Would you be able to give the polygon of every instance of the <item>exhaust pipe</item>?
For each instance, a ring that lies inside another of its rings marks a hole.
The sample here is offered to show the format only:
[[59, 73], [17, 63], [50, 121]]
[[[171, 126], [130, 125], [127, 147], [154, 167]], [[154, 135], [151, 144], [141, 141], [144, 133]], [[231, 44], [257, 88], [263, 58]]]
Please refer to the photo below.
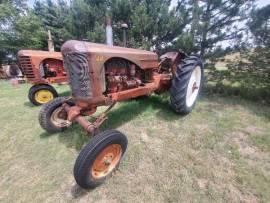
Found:
[[121, 27], [123, 31], [123, 47], [127, 47], [127, 33], [128, 25], [126, 23], [122, 23], [124, 24], [121, 24]]
[[106, 44], [112, 46], [113, 46], [113, 34], [111, 22], [111, 18], [109, 17], [107, 17], [106, 22]]
[[51, 32], [52, 31], [48, 30], [48, 51], [50, 52], [54, 52], [55, 51], [54, 46], [53, 40], [52, 39]]

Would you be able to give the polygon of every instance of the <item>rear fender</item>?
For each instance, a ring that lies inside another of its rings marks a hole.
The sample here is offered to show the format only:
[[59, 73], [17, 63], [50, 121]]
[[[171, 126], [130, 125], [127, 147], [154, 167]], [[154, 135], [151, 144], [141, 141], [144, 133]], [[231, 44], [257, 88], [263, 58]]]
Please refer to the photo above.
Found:
[[187, 56], [184, 52], [180, 51], [175, 51], [177, 52], [168, 52], [164, 54], [160, 57], [160, 61], [159, 66], [166, 67], [167, 69], [171, 69], [174, 76], [174, 73], [175, 75], [177, 65], [180, 64], [181, 60], [185, 58]]

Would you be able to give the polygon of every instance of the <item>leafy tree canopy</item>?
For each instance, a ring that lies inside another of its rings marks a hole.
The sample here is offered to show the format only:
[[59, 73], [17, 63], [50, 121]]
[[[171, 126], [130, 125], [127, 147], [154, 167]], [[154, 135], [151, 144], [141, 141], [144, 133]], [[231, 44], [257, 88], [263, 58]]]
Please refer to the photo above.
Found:
[[248, 24], [251, 32], [255, 38], [256, 43], [259, 45], [267, 46], [270, 47], [270, 5], [268, 5], [262, 8], [252, 10], [251, 14], [251, 18]]
[[[129, 47], [148, 49], [153, 49], [163, 52], [167, 50], [174, 50], [181, 49], [187, 52], [197, 52], [206, 57], [218, 50], [220, 52], [219, 44], [224, 41], [229, 40], [240, 39], [244, 29], [244, 23], [240, 24], [246, 20], [255, 0], [179, 0], [175, 1], [167, 0], [68, 0], [37, 0], [32, 8], [28, 8], [25, 0], [2, 0], [0, 3], [0, 58], [2, 59], [10, 53], [14, 55], [19, 49], [46, 49], [46, 31], [51, 30], [56, 49], [59, 50], [63, 42], [69, 39], [87, 40], [89, 41], [103, 43], [105, 42], [105, 21], [107, 17], [111, 17], [113, 23], [114, 41], [115, 45], [122, 45], [122, 35], [121, 24], [126, 22], [129, 28], [127, 31]], [[256, 41], [258, 42], [269, 43], [269, 20], [269, 7], [259, 11], [253, 10], [249, 26], [253, 34], [257, 36]], [[259, 16], [256, 12], [260, 12]]]

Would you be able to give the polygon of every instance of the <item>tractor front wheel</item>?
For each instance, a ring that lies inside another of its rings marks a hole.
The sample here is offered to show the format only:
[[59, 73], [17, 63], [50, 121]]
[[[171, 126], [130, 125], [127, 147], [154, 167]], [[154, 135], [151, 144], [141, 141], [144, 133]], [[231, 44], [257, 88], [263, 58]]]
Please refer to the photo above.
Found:
[[65, 102], [71, 106], [73, 106], [74, 102], [67, 99], [69, 98], [65, 97], [58, 97], [47, 103], [43, 105], [39, 113], [39, 122], [41, 127], [45, 130], [50, 133], [55, 133], [60, 132], [64, 130], [69, 127], [72, 123], [73, 122], [68, 121], [67, 118], [67, 113], [61, 105]]
[[83, 148], [78, 157], [75, 163], [74, 170], [74, 177], [78, 185], [84, 188], [94, 188], [103, 183], [108, 176], [118, 167], [121, 160], [126, 150], [128, 142], [126, 136], [120, 132], [116, 130], [108, 130], [98, 134], [92, 138], [88, 144]]
[[43, 84], [45, 85], [35, 85], [30, 88], [28, 95], [29, 100], [32, 104], [37, 105], [41, 105], [46, 103], [52, 100], [57, 97], [58, 97], [58, 95], [56, 91], [52, 86]]
[[172, 85], [170, 89], [170, 95], [171, 105], [175, 112], [182, 114], [187, 114], [191, 112], [196, 102], [198, 96], [201, 90], [202, 85], [203, 73], [203, 64], [201, 59], [196, 55], [192, 55], [185, 58], [178, 66], [174, 77], [172, 80]]

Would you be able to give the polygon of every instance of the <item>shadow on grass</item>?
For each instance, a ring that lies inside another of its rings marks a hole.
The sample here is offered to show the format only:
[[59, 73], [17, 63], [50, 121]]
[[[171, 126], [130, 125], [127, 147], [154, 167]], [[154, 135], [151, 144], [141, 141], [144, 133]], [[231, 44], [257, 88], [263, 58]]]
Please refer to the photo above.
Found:
[[[169, 97], [167, 93], [163, 95], [153, 95], [148, 97], [144, 97], [123, 102], [119, 103], [119, 105], [113, 109], [108, 113], [108, 119], [103, 123], [101, 127], [101, 131], [108, 129], [115, 129], [134, 119], [138, 116], [142, 116], [141, 122], [144, 122], [144, 120], [151, 119], [156, 116], [160, 120], [168, 121], [179, 120], [183, 119], [183, 116], [180, 116], [173, 111], [170, 106], [169, 101]], [[260, 117], [268, 119], [270, 122], [270, 110], [267, 106], [260, 103], [256, 105], [252, 102], [245, 100], [238, 96], [229, 96], [223, 95], [223, 97], [218, 96], [215, 94], [209, 92], [199, 99], [207, 104], [207, 106], [200, 109], [197, 108], [198, 111], [211, 111], [212, 108], [218, 111], [224, 111], [224, 106], [229, 105], [240, 105], [247, 109], [252, 113]], [[68, 147], [76, 148], [76, 150], [80, 150], [85, 143], [89, 140], [89, 137], [82, 127], [78, 124], [74, 123], [70, 128], [58, 134], [59, 141], [63, 143]], [[41, 134], [41, 138], [45, 138], [51, 135], [45, 132]]]
[[[57, 94], [59, 95], [57, 96], [62, 97], [66, 97], [70, 96], [71, 92], [70, 94], [70, 91], [65, 91]], [[29, 107], [37, 107], [37, 106], [32, 104], [30, 101], [26, 101], [25, 103], [24, 101], [24, 106]]]
[[79, 185], [75, 184], [74, 184], [71, 189], [71, 191], [70, 191], [73, 198], [76, 199], [80, 198], [86, 195], [92, 191], [94, 191], [94, 189], [89, 189], [87, 190], [80, 187]]
[[121, 103], [119, 107], [109, 112], [108, 116], [108, 120], [106, 120], [102, 126], [102, 129], [116, 128], [119, 127], [125, 123], [129, 122], [131, 120], [140, 115], [143, 115], [146, 120], [148, 116], [148, 115], [153, 114], [159, 118], [163, 120], [172, 120], [179, 119], [179, 115], [175, 114], [171, 108], [169, 102], [169, 97], [166, 95], [152, 95], [152, 96], [135, 99], [124, 102]]
[[24, 106], [29, 107], [33, 108], [31, 107], [38, 107], [34, 105], [30, 102], [28, 101], [26, 101], [25, 103], [24, 101]]
[[78, 200], [84, 196], [87, 195], [92, 192], [96, 192], [94, 191], [100, 187], [102, 187], [102, 185], [95, 188], [93, 188], [85, 189], [81, 187], [76, 183], [75, 182], [73, 186], [72, 184], [72, 188], [71, 186], [70, 192], [74, 200]]
[[63, 91], [65, 92], [58, 93], [59, 97], [66, 97], [71, 95], [71, 92], [69, 91]]
[[[108, 114], [108, 119], [103, 123], [101, 127], [101, 131], [108, 129], [113, 129], [117, 128], [130, 121], [136, 118], [137, 116], [142, 115], [144, 119], [146, 119], [154, 115], [163, 120], [170, 121], [183, 118], [176, 114], [171, 108], [169, 102], [169, 98], [166, 94], [164, 95], [155, 95], [131, 100], [119, 103], [120, 104], [116, 108], [111, 110]], [[73, 147], [77, 150], [80, 150], [85, 143], [89, 140], [89, 137], [82, 127], [75, 122], [71, 127], [62, 132], [58, 134], [60, 142], [64, 143], [68, 147]], [[41, 138], [47, 138], [52, 134], [45, 132], [40, 135]]]
[[62, 132], [58, 133], [49, 133], [45, 131], [40, 134], [40, 138], [45, 139], [46, 139], [52, 136], [58, 136], [58, 138], [60, 142], [65, 144], [68, 148], [75, 148], [76, 150], [80, 150], [84, 144], [88, 141], [90, 137], [82, 127], [76, 123], [73, 123], [70, 127]]

